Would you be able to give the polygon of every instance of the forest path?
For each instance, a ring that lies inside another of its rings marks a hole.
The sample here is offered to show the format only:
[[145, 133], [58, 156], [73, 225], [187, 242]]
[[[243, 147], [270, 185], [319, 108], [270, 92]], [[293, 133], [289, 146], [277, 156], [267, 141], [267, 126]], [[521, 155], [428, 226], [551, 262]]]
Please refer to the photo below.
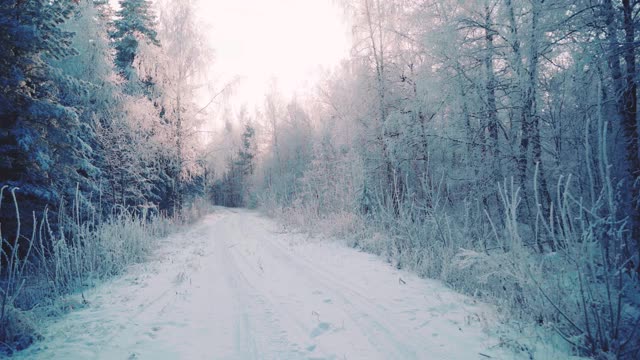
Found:
[[125, 275], [84, 293], [89, 305], [84, 309], [75, 311], [45, 327], [45, 340], [18, 354], [15, 358], [44, 359], [392, 359], [511, 359], [526, 357], [498, 345], [501, 341], [485, 332], [494, 322], [491, 308], [450, 290], [440, 283], [423, 279], [392, 267], [378, 258], [333, 242], [317, 242], [301, 234], [283, 233], [275, 222], [251, 211], [224, 209], [217, 210], [189, 229], [159, 242], [151, 261], [131, 268]]

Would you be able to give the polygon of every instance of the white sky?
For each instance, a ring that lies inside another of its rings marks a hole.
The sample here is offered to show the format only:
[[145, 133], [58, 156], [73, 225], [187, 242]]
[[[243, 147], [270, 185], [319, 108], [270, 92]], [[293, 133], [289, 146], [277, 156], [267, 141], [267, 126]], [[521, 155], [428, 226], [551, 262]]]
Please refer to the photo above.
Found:
[[350, 47], [350, 30], [345, 22], [341, 8], [331, 0], [199, 0], [202, 19], [207, 25], [216, 58], [213, 67], [216, 74], [225, 79], [241, 76], [242, 80], [237, 87], [232, 101], [236, 104], [247, 103], [250, 107], [263, 104], [264, 94], [274, 79], [277, 83], [278, 89], [285, 96], [313, 87], [318, 77], [320, 68], [330, 68], [348, 56]]

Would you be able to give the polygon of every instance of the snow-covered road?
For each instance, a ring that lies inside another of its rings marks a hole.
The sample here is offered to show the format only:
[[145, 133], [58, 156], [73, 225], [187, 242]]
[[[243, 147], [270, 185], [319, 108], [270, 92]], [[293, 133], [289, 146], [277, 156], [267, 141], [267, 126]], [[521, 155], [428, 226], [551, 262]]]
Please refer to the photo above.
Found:
[[484, 330], [495, 326], [491, 308], [450, 290], [438, 282], [420, 279], [406, 272], [398, 271], [378, 258], [332, 242], [319, 242], [300, 234], [282, 233], [274, 222], [252, 211], [218, 209], [188, 230], [162, 241], [148, 263], [131, 268], [126, 275], [86, 292], [88, 307], [73, 312], [46, 327], [45, 340], [20, 354], [16, 358], [43, 359], [401, 359], [501, 359], [527, 358], [498, 345], [501, 341]]

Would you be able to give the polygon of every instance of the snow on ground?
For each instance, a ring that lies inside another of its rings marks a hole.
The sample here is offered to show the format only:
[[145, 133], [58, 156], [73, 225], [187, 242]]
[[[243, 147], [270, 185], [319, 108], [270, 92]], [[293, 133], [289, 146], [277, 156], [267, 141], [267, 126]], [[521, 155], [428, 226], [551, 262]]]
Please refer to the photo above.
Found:
[[426, 280], [393, 268], [378, 258], [333, 242], [308, 242], [303, 235], [282, 233], [273, 221], [250, 211], [219, 209], [189, 230], [161, 241], [150, 262], [133, 267], [126, 275], [84, 293], [88, 306], [48, 325], [44, 333], [45, 340], [17, 355], [17, 359], [341, 359], [525, 359], [529, 355], [503, 346], [493, 330], [498, 328], [492, 308], [452, 291], [439, 282]]

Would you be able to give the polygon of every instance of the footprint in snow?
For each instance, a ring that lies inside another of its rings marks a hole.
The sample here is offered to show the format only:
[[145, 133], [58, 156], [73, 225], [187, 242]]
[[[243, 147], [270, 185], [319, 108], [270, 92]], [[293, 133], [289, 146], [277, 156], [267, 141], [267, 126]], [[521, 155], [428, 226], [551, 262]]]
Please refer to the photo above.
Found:
[[313, 338], [317, 337], [325, 333], [329, 330], [330, 326], [330, 324], [325, 322], [320, 322], [317, 327], [312, 330], [310, 334], [310, 337]]

